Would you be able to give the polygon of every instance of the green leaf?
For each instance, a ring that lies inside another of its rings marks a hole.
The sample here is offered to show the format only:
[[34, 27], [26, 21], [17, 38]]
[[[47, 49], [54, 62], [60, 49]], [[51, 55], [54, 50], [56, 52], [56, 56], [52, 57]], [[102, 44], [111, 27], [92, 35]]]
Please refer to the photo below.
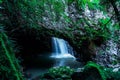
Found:
[[99, 4], [101, 2], [98, 0], [92, 0], [92, 3]]

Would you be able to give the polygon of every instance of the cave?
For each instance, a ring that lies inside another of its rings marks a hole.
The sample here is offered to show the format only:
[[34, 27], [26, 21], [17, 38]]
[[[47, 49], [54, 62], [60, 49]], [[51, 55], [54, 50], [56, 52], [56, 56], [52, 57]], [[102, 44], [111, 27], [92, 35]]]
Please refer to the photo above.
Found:
[[[19, 47], [19, 52], [15, 54], [17, 55], [15, 56], [18, 56], [18, 58], [20, 61], [20, 63], [25, 69], [30, 67], [37, 66], [38, 66], [38, 67], [42, 65], [38, 63], [41, 63], [37, 61], [40, 61], [37, 59], [39, 59], [38, 57], [42, 55], [50, 55], [51, 49], [51, 37], [41, 35], [40, 37], [38, 36], [36, 36], [35, 32], [33, 33], [28, 33], [20, 32], [18, 33], [14, 33], [15, 35], [11, 37], [16, 41], [16, 42], [18, 49]], [[45, 65], [44, 63], [43, 65]]]

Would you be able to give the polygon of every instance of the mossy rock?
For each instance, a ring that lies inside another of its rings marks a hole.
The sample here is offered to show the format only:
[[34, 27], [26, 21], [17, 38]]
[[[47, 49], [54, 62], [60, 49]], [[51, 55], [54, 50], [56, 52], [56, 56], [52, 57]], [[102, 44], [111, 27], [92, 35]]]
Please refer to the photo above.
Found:
[[88, 62], [87, 65], [85, 65], [83, 73], [85, 78], [85, 80], [106, 80], [107, 79], [105, 73], [104, 68], [101, 66], [93, 62]]
[[65, 66], [60, 66], [62, 67], [54, 67], [49, 69], [48, 72], [43, 75], [42, 79], [46, 79], [59, 80], [71, 80], [71, 75], [73, 74], [74, 70], [70, 68]]
[[84, 70], [80, 72], [77, 72], [73, 73], [72, 78], [74, 80], [106, 80], [105, 72], [103, 67], [100, 66], [93, 62], [89, 62], [84, 66]]

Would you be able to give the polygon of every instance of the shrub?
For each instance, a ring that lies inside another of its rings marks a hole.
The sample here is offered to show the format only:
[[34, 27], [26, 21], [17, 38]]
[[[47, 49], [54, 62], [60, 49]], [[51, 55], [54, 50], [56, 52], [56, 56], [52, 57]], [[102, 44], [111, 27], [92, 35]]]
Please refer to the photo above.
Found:
[[58, 80], [65, 79], [66, 80], [67, 79], [71, 80], [71, 75], [73, 74], [74, 70], [69, 67], [63, 66], [59, 66], [61, 67], [54, 67], [49, 69], [47, 73], [45, 73], [42, 77], [42, 79], [60, 79]]

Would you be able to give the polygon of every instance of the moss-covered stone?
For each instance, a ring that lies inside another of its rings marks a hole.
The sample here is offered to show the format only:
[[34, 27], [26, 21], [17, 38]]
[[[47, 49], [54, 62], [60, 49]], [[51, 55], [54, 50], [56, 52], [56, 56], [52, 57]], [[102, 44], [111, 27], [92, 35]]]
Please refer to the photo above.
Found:
[[107, 78], [106, 79], [104, 68], [97, 64], [93, 62], [88, 62], [86, 66], [85, 64], [84, 71], [83, 72], [86, 77], [86, 79], [84, 80], [106, 80]]
[[49, 79], [56, 80], [54, 79], [63, 80], [71, 80], [71, 75], [73, 74], [74, 70], [69, 67], [62, 66], [60, 67], [54, 67], [49, 69], [47, 73], [45, 73], [42, 77], [42, 79]]

